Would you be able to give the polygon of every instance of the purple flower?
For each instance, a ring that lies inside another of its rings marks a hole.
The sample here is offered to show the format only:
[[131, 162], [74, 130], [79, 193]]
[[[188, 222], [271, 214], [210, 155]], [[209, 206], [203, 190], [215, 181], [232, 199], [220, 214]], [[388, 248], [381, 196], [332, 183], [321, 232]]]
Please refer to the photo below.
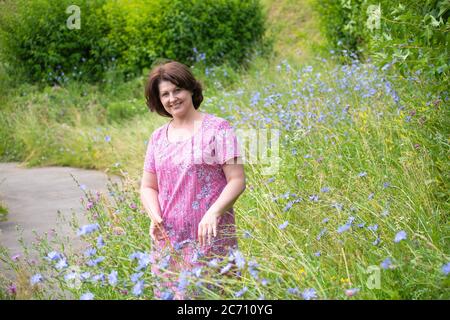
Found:
[[38, 273], [34, 275], [30, 278], [30, 284], [33, 286], [43, 281], [43, 278], [41, 274]]
[[310, 201], [317, 202], [319, 201], [319, 196], [314, 194], [309, 197]]
[[88, 292], [84, 294], [80, 297], [80, 300], [92, 300], [94, 299], [94, 295], [90, 292]]
[[383, 187], [383, 188], [387, 188], [390, 187], [390, 183], [388, 182], [384, 182]]
[[349, 289], [345, 290], [345, 292], [346, 296], [351, 297], [357, 294], [360, 290], [359, 288], [351, 288], [353, 289]]
[[77, 236], [81, 236], [89, 234], [94, 232], [98, 230], [99, 230], [99, 224], [95, 223], [97, 224], [93, 224], [82, 226], [78, 231]]
[[134, 283], [137, 283], [139, 279], [143, 276], [144, 273], [142, 272], [138, 272], [140, 273], [135, 273], [130, 276], [130, 280]]
[[299, 289], [296, 287], [294, 288], [288, 288], [287, 291], [288, 294], [296, 295], [300, 295]]
[[85, 251], [84, 252], [85, 257], [90, 257], [96, 254], [96, 249], [94, 248], [89, 248]]
[[169, 291], [166, 291], [162, 294], [161, 299], [164, 300], [173, 300], [174, 296], [174, 294], [173, 293]]
[[56, 251], [53, 251], [49, 253], [48, 254], [46, 258], [47, 260], [52, 261], [57, 261], [63, 258], [61, 254]]
[[387, 257], [389, 258], [386, 258], [383, 262], [382, 261], [380, 265], [384, 270], [388, 269], [392, 267], [392, 263], [391, 258]]
[[320, 257], [321, 256], [321, 252], [319, 251], [318, 251], [313, 254], [317, 257]]
[[288, 221], [286, 221], [277, 227], [281, 230], [285, 229], [288, 225]]
[[144, 281], [143, 280], [139, 280], [135, 285], [132, 290], [132, 294], [136, 296], [140, 296], [143, 292], [144, 285]]
[[311, 300], [317, 298], [316, 292], [315, 289], [311, 288], [307, 288], [309, 289], [305, 289], [302, 294], [303, 299], [307, 300]]
[[328, 187], [323, 187], [323, 189], [322, 187], [320, 191], [323, 193], [326, 193], [330, 191], [330, 188]]
[[20, 254], [16, 254], [16, 255], [11, 256], [11, 260], [15, 262], [17, 262], [19, 259], [21, 255]]
[[406, 239], [407, 237], [407, 235], [405, 231], [402, 230], [398, 232], [395, 237], [394, 242], [397, 243], [401, 241]]
[[223, 267], [220, 271], [220, 275], [221, 274], [227, 273], [230, 270], [233, 265], [232, 263], [228, 263], [227, 265]]
[[237, 265], [238, 269], [240, 269], [244, 268], [246, 262], [244, 257], [240, 251], [236, 250], [235, 250], [234, 254], [233, 252], [234, 259], [236, 263], [236, 267]]
[[292, 208], [292, 207], [294, 203], [295, 202], [291, 201], [290, 202], [289, 201], [283, 209], [283, 212], [285, 212]]
[[373, 199], [375, 194], [373, 192], [369, 194], [368, 199], [368, 200], [372, 200]]
[[449, 262], [445, 264], [444, 264], [441, 269], [442, 273], [447, 276], [450, 272], [450, 262]]
[[111, 140], [111, 138], [108, 134], [106, 137], [105, 135], [105, 140], [106, 142], [110, 142]]
[[375, 231], [374, 232], [378, 230], [378, 225], [376, 224], [369, 226], [366, 228], [371, 231]]
[[93, 267], [100, 263], [101, 262], [106, 258], [102, 256], [101, 257], [97, 257], [99, 258], [93, 260], [89, 260], [86, 264], [91, 267]]
[[115, 286], [117, 284], [118, 278], [117, 280], [118, 272], [114, 270], [108, 275], [108, 281], [111, 286]]
[[104, 243], [103, 238], [101, 235], [97, 237], [97, 247], [100, 248], [104, 246], [105, 246], [105, 241]]
[[366, 177], [367, 176], [367, 172], [360, 172], [358, 175], [358, 177]]
[[347, 223], [343, 225], [338, 228], [337, 231], [338, 233], [342, 233], [350, 229], [351, 228], [351, 224]]
[[235, 293], [235, 297], [240, 298], [238, 297], [242, 297], [245, 293], [246, 291], [247, 293], [248, 289], [249, 288], [245, 287], [243, 289]]
[[67, 267], [68, 267], [68, 266], [67, 262], [65, 258], [63, 258], [58, 261], [58, 262], [55, 266], [56, 269], [61, 270]]

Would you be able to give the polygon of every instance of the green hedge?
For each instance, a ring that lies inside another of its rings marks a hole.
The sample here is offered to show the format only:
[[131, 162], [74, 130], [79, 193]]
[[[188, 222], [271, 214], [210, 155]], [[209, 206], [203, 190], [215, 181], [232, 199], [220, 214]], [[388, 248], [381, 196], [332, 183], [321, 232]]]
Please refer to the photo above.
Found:
[[450, 23], [448, 19], [450, 12], [450, 0], [403, 0], [399, 1], [383, 0], [372, 1], [366, 0], [318, 0], [315, 7], [320, 13], [322, 28], [330, 43], [335, 49], [346, 52], [352, 52], [360, 57], [370, 57], [382, 65], [394, 62], [403, 71], [423, 72], [433, 76], [448, 78], [450, 64], [449, 42], [450, 38]]
[[[0, 3], [0, 58], [10, 72], [25, 75], [27, 80], [54, 83], [64, 83], [72, 79], [95, 81], [103, 79], [106, 73], [112, 70], [124, 75], [139, 74], [160, 58], [174, 59], [189, 64], [201, 61], [207, 65], [216, 65], [226, 62], [232, 65], [242, 64], [256, 50], [268, 48], [264, 46], [265, 18], [259, 0], [193, 0], [189, 1], [177, 0], [44, 0], [7, 0]], [[71, 5], [77, 5], [81, 12], [81, 28], [70, 30], [65, 23], [70, 15], [65, 9]]]

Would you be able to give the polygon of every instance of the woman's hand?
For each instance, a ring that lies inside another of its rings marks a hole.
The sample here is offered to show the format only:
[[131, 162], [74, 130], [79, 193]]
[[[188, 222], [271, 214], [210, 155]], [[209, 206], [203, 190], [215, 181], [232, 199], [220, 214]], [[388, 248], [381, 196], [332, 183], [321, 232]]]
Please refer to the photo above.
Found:
[[156, 242], [167, 239], [168, 237], [163, 225], [162, 220], [158, 221], [160, 222], [155, 222], [152, 220], [150, 227], [150, 234], [152, 239]]
[[212, 238], [217, 236], [217, 231], [218, 221], [221, 214], [210, 211], [207, 211], [200, 222], [198, 228], [198, 240], [201, 247], [207, 244], [212, 245]]

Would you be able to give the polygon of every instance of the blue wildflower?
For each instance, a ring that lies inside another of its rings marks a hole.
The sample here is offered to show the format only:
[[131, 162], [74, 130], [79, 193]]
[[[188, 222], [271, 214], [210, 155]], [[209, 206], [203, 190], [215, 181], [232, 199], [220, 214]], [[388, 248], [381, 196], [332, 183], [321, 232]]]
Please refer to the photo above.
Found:
[[300, 294], [300, 292], [298, 288], [296, 287], [292, 288], [288, 288], [287, 291], [288, 294], [297, 295], [299, 296]]
[[110, 142], [111, 140], [111, 138], [108, 134], [105, 138], [106, 143], [107, 142]]
[[358, 177], [366, 177], [367, 176], [367, 172], [360, 172], [358, 175]]
[[310, 201], [317, 202], [319, 201], [319, 196], [314, 194], [309, 197]]
[[350, 229], [351, 228], [351, 224], [347, 223], [343, 225], [338, 228], [337, 231], [338, 233], [342, 233]]
[[375, 194], [373, 192], [369, 194], [368, 199], [368, 200], [372, 200], [373, 199]]
[[279, 224], [278, 228], [281, 230], [285, 229], [288, 225], [288, 221], [283, 222], [280, 226]]
[[81, 295], [80, 300], [93, 300], [94, 298], [94, 294], [90, 293], [92, 292], [86, 292], [88, 293], [83, 293], [85, 294]]
[[243, 289], [235, 293], [235, 297], [240, 298], [238, 297], [242, 297], [245, 293], [246, 291], [247, 293], [248, 289], [249, 288], [245, 287]]
[[388, 269], [391, 268], [392, 264], [391, 258], [387, 257], [389, 258], [387, 258], [381, 262], [380, 266], [384, 269]]
[[291, 201], [290, 202], [289, 201], [283, 209], [283, 212], [285, 212], [292, 208], [292, 207], [294, 203], [295, 202]]
[[67, 262], [65, 258], [63, 258], [58, 261], [58, 262], [55, 266], [56, 269], [61, 270], [67, 267], [68, 267], [68, 266]]
[[108, 281], [111, 286], [115, 286], [117, 284], [118, 278], [118, 272], [114, 270], [108, 275]]
[[161, 297], [162, 300], [173, 300], [174, 296], [174, 294], [173, 293], [169, 291], [165, 291], [165, 293], [164, 291]]
[[323, 189], [322, 187], [320, 191], [323, 193], [326, 193], [330, 191], [330, 188], [328, 187], [323, 187]]
[[43, 278], [41, 274], [38, 273], [34, 275], [30, 278], [30, 284], [33, 286], [43, 281]]
[[100, 248], [105, 246], [105, 243], [102, 236], [101, 235], [97, 237], [97, 248]]
[[305, 289], [302, 294], [303, 299], [308, 300], [314, 299], [317, 298], [316, 291], [316, 290], [312, 288], [307, 288], [309, 289]]
[[85, 257], [90, 257], [96, 254], [96, 249], [94, 248], [91, 248], [87, 249], [84, 253]]
[[240, 251], [236, 250], [234, 253], [235, 262], [238, 268], [239, 269], [245, 268], [244, 267], [246, 262], [244, 257]]
[[100, 262], [104, 261], [105, 257], [101, 256], [102, 257], [99, 257], [95, 259], [87, 261], [86, 264], [91, 267], [93, 267], [100, 263]]
[[397, 243], [401, 241], [406, 239], [407, 237], [406, 231], [402, 230], [398, 232], [395, 237], [394, 242]]
[[449, 262], [445, 264], [444, 264], [441, 269], [442, 273], [447, 276], [450, 272], [450, 262]]
[[230, 270], [233, 265], [232, 263], [228, 263], [227, 265], [223, 267], [220, 271], [220, 275], [221, 274], [227, 273]]
[[130, 276], [130, 280], [134, 283], [137, 283], [139, 279], [143, 276], [144, 273], [142, 272], [138, 272], [140, 273], [135, 273]]
[[139, 280], [135, 285], [132, 290], [132, 294], [136, 296], [140, 296], [143, 292], [144, 285], [144, 281], [143, 280]]
[[373, 224], [375, 225], [368, 226], [367, 229], [371, 231], [375, 231], [374, 232], [378, 230], [378, 224]]
[[99, 224], [95, 223], [96, 224], [91, 224], [82, 226], [78, 231], [77, 234], [77, 236], [81, 236], [89, 234], [94, 232], [98, 230], [99, 230]]
[[53, 251], [49, 253], [48, 254], [46, 258], [47, 260], [52, 261], [57, 261], [63, 258], [63, 256], [59, 253], [57, 251]]

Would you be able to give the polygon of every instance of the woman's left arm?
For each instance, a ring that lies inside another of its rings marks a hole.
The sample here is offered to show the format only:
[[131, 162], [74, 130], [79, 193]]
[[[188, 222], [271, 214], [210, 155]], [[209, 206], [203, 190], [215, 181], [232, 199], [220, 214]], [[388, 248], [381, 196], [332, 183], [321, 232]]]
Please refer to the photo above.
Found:
[[229, 209], [231, 208], [238, 198], [244, 191], [246, 187], [244, 168], [241, 157], [237, 157], [226, 162], [222, 167], [227, 181], [227, 183], [220, 195], [207, 211], [201, 221], [198, 228], [198, 237], [201, 246], [206, 244], [207, 240], [210, 243], [212, 235], [217, 236], [217, 232], [218, 218]]

